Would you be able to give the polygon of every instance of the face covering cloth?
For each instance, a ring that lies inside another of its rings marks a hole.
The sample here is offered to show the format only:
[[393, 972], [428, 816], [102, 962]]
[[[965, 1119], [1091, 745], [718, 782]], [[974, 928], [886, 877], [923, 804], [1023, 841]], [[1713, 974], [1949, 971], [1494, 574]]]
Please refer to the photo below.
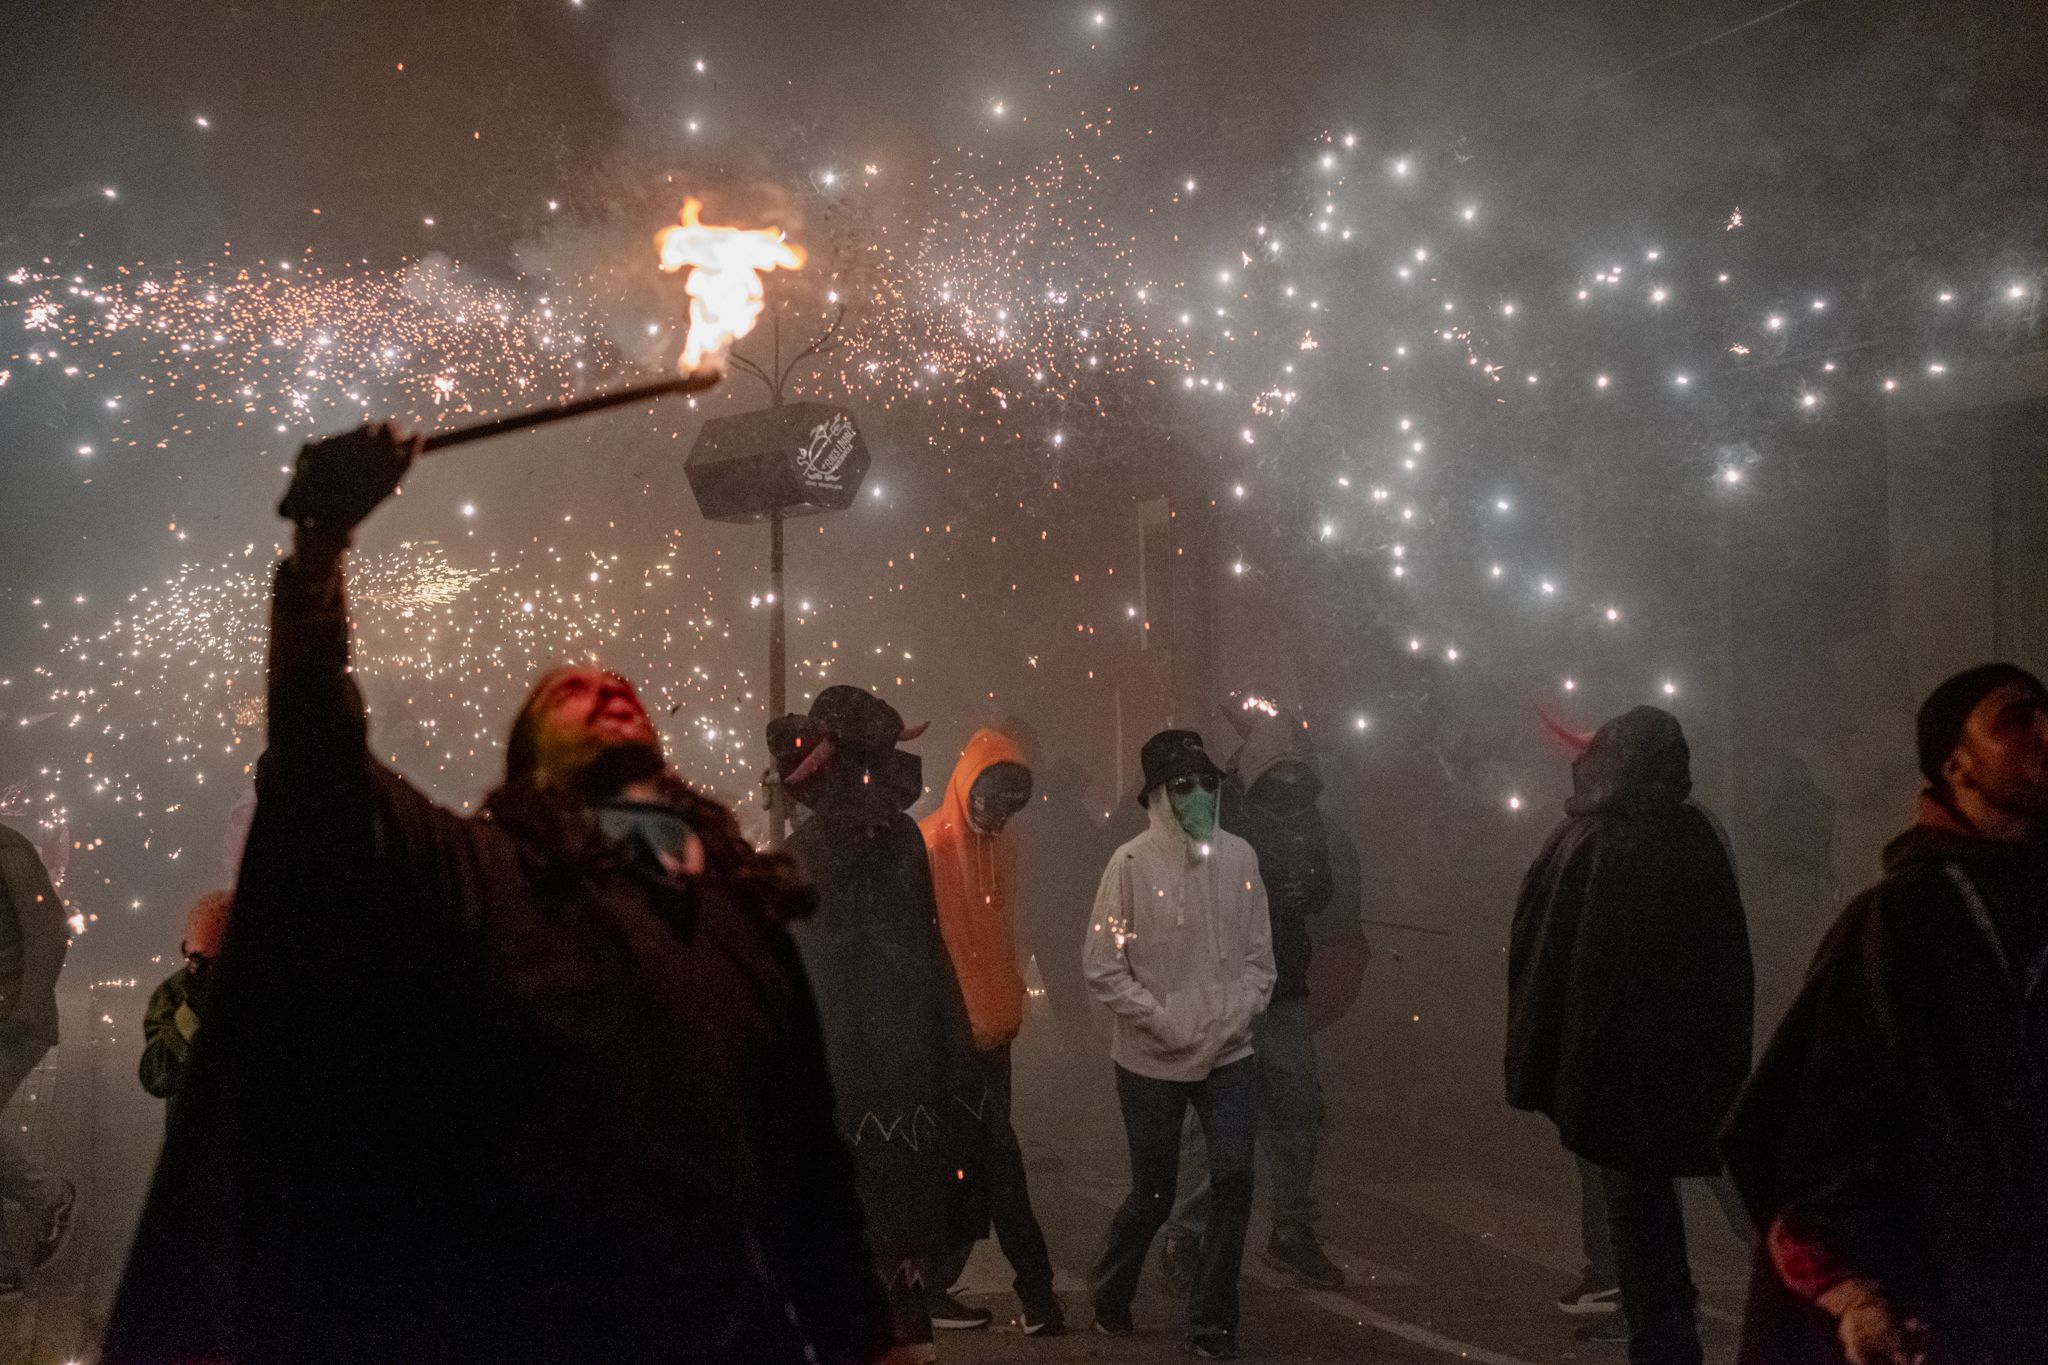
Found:
[[1197, 787], [1183, 796], [1168, 792], [1169, 802], [1177, 823], [1190, 838], [1200, 841], [1210, 838], [1216, 829], [1219, 795], [1216, 790]]
[[665, 804], [641, 802], [619, 802], [593, 807], [592, 814], [599, 831], [614, 843], [642, 846], [649, 854], [680, 856], [691, 832], [688, 824], [676, 809]]

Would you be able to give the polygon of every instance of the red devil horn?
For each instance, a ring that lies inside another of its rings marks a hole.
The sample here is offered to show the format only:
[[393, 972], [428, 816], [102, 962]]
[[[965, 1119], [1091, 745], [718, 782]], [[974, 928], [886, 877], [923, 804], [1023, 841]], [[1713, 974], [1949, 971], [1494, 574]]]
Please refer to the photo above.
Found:
[[910, 742], [922, 737], [929, 727], [931, 722], [927, 721], [913, 726], [907, 726], [901, 731], [898, 742]]
[[812, 752], [782, 780], [785, 787], [795, 787], [810, 779], [829, 761], [833, 752], [833, 745], [830, 737], [821, 737]]
[[1544, 704], [1538, 702], [1533, 708], [1551, 737], [1574, 757], [1584, 753], [1594, 739], [1592, 732], [1578, 731], [1568, 726], [1550, 712]]

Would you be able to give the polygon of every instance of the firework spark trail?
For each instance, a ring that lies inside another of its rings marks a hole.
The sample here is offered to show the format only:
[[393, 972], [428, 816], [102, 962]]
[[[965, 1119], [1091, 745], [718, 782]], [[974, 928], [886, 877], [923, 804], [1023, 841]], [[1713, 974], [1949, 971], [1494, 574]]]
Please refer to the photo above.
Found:
[[[354, 672], [372, 707], [373, 750], [451, 805], [466, 809], [501, 776], [503, 727], [533, 675], [566, 658], [600, 659], [636, 679], [652, 711], [665, 715], [678, 762], [690, 777], [744, 804], [754, 784], [747, 751], [758, 703], [745, 670], [721, 679], [712, 666], [735, 623], [714, 607], [715, 593], [678, 567], [684, 543], [678, 534], [636, 566], [618, 549], [536, 545], [462, 566], [431, 541], [355, 556], [350, 570]], [[126, 835], [169, 859], [209, 839], [214, 815], [198, 810], [196, 825], [180, 818], [199, 789], [245, 783], [263, 743], [267, 609], [275, 548], [250, 546], [218, 564], [188, 566], [132, 598], [104, 629], [67, 640], [53, 663], [36, 668], [29, 692], [55, 731], [49, 743], [64, 754], [8, 799], [48, 829], [68, 821]], [[814, 677], [830, 674], [832, 658], [799, 662]]]
[[872, 250], [877, 281], [838, 361], [836, 379], [850, 394], [872, 393], [885, 407], [915, 397], [947, 396], [971, 408], [990, 401], [997, 410], [1034, 398], [1073, 399], [1088, 382], [1129, 373], [1147, 363], [1178, 364], [1178, 348], [1165, 335], [1147, 331], [1133, 305], [1142, 295], [1127, 242], [1116, 240], [1093, 203], [1099, 180], [1089, 161], [1070, 150], [1048, 157], [1023, 172], [982, 180], [973, 163], [934, 174], [928, 201], [906, 222], [880, 225]]
[[359, 266], [334, 272], [304, 256], [298, 261], [240, 263], [227, 259], [153, 273], [143, 266], [59, 274], [17, 270], [6, 278], [16, 296], [0, 301], [0, 314], [14, 313], [26, 345], [6, 358], [7, 369], [115, 386], [121, 397], [172, 395], [192, 405], [170, 415], [166, 437], [195, 434], [199, 404], [229, 409], [239, 425], [270, 423], [278, 432], [311, 430], [391, 412], [417, 422], [454, 413], [488, 410], [563, 397], [619, 366], [620, 358], [589, 311], [546, 294], [529, 300], [514, 289], [467, 280], [446, 259], [434, 257], [388, 272]]

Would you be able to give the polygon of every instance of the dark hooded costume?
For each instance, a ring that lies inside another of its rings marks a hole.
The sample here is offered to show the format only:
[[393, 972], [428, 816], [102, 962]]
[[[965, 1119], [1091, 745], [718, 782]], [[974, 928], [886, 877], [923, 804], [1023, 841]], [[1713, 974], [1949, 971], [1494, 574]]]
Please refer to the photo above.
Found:
[[1574, 790], [1564, 824], [1552, 835], [1524, 880], [1512, 927], [1505, 1078], [1510, 1105], [1550, 1116], [1565, 1148], [1607, 1169], [1646, 1175], [1710, 1175], [1720, 1170], [1713, 1139], [1750, 1067], [1753, 979], [1745, 920], [1730, 856], [1706, 815], [1690, 802], [1689, 752], [1677, 720], [1653, 707], [1638, 707], [1602, 727], [1573, 767]]
[[1085, 1034], [1094, 1007], [1078, 965], [1100, 872], [1112, 846], [1085, 804], [1086, 773], [1069, 758], [1045, 760], [1027, 751], [1025, 760], [1033, 766], [1036, 788], [1029, 810], [1030, 834], [1019, 850], [1017, 897], [1021, 931], [1036, 962], [1052, 1015], [1072, 1038]]
[[1900, 1310], [1926, 1323], [1928, 1360], [1976, 1365], [2020, 1365], [2048, 1355], [2048, 957], [2048, 850], [1986, 840], [1930, 798], [1918, 824], [1885, 849], [1883, 881], [1848, 905], [1819, 949], [1806, 981], [1730, 1119], [1723, 1145], [1731, 1172], [1766, 1236], [1752, 1282], [1739, 1360], [1752, 1365], [1840, 1362], [1834, 1319], [1810, 1300], [1844, 1278], [1870, 1278]]
[[809, 908], [800, 884], [781, 862], [753, 854], [722, 807], [682, 790], [677, 803], [707, 853], [702, 875], [672, 879], [599, 836], [583, 813], [526, 788], [504, 792], [475, 820], [440, 809], [369, 755], [361, 698], [347, 676], [348, 632], [340, 573], [308, 574], [287, 560], [276, 580], [269, 694], [270, 747], [258, 771], [259, 799], [209, 1011], [102, 1344], [106, 1365], [445, 1365], [581, 1365], [585, 1362], [869, 1362], [890, 1342], [888, 1310], [865, 1249], [851, 1161], [837, 1134], [812, 996], [782, 918]]
[[[1260, 715], [1247, 725], [1234, 712], [1225, 710], [1243, 739], [1230, 761], [1220, 808], [1223, 828], [1245, 839], [1255, 851], [1261, 880], [1266, 887], [1277, 976], [1272, 998], [1277, 1001], [1308, 998], [1313, 950], [1311, 923], [1330, 903], [1336, 891], [1330, 841], [1315, 801], [1322, 788], [1320, 769], [1304, 723], [1297, 715]], [[1297, 781], [1283, 784], [1276, 771], [1292, 764]]]
[[786, 717], [770, 726], [769, 743], [781, 781], [811, 813], [791, 835], [786, 847], [817, 891], [820, 911], [793, 930], [818, 1000], [837, 1103], [839, 1129], [853, 1150], [871, 1243], [885, 1278], [981, 1238], [988, 1227], [983, 1086], [963, 997], [941, 933], [926, 845], [917, 824], [904, 811], [922, 792], [919, 760], [895, 746], [907, 733], [895, 709], [861, 689], [841, 685], [821, 692], [808, 715]]

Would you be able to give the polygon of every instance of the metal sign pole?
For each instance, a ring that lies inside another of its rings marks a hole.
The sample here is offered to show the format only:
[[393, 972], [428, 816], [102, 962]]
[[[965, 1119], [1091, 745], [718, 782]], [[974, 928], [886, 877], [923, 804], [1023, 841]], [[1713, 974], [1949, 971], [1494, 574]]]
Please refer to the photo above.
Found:
[[[774, 718], [786, 714], [786, 635], [784, 515], [779, 507], [771, 512], [771, 609], [769, 639], [769, 717]], [[772, 846], [781, 847], [787, 831], [788, 793], [779, 782], [771, 785], [769, 834]]]

